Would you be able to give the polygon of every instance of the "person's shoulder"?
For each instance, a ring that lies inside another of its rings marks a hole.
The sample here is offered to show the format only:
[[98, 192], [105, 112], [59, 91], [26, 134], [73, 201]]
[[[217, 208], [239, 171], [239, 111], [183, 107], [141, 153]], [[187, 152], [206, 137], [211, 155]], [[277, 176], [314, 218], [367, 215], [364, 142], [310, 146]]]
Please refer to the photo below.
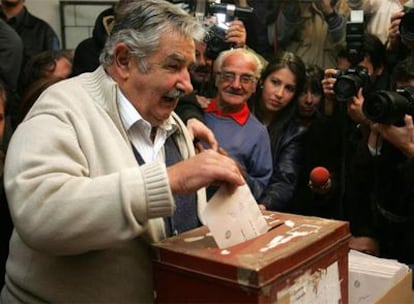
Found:
[[26, 27], [41, 27], [47, 29], [48, 29], [54, 32], [52, 28], [47, 22], [40, 18], [36, 16], [29, 12], [30, 11], [26, 8], [25, 7], [24, 23]]

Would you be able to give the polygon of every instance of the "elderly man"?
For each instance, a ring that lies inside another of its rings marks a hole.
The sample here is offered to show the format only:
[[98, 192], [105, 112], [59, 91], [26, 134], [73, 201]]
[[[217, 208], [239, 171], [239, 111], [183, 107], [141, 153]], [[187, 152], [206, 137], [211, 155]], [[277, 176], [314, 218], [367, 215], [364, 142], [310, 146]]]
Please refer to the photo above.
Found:
[[192, 139], [182, 123], [173, 112], [181, 94], [188, 93], [192, 90], [188, 68], [193, 62], [195, 52], [194, 39], [203, 39], [203, 30], [194, 18], [168, 2], [156, 0], [134, 1], [122, 8], [101, 56], [102, 65], [96, 71], [59, 82], [45, 91], [17, 129], [10, 144], [5, 167], [5, 185], [15, 229], [12, 236], [9, 258], [7, 262], [6, 286], [2, 289], [1, 300], [8, 303], [69, 302], [143, 303], [153, 301], [153, 284], [150, 243], [197, 226], [203, 221], [199, 216], [205, 204], [205, 193], [202, 188], [212, 183], [223, 182], [236, 186], [244, 183], [237, 165], [232, 159], [210, 148], [195, 156]]
[[[214, 133], [218, 142], [230, 155], [236, 159], [245, 173], [246, 180], [253, 195], [258, 200], [267, 186], [271, 176], [273, 168], [269, 135], [266, 128], [255, 116], [251, 114], [247, 104], [248, 100], [256, 90], [256, 85], [263, 67], [259, 58], [252, 52], [246, 49], [239, 48], [222, 52], [215, 61], [214, 66], [216, 77], [217, 94], [206, 109], [205, 118], [205, 123]], [[213, 191], [208, 191], [209, 197]]]

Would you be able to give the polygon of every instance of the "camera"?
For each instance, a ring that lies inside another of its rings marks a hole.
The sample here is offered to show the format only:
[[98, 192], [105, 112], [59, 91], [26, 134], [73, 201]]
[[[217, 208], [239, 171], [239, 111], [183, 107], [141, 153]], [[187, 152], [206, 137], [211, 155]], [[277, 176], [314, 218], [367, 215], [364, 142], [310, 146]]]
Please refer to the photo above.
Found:
[[409, 44], [414, 43], [414, 8], [409, 7], [405, 6], [404, 9], [405, 15], [401, 18], [401, 22], [400, 23], [399, 28], [401, 39], [404, 43]]
[[359, 90], [362, 86], [364, 94], [368, 91], [371, 82], [369, 74], [367, 69], [361, 66], [357, 66], [354, 68], [349, 68], [343, 71], [339, 71], [335, 78], [337, 78], [333, 89], [335, 93], [337, 100], [343, 102], [350, 100], [353, 96], [357, 96]]
[[405, 114], [414, 115], [414, 87], [404, 87], [397, 89], [394, 93], [394, 91], [379, 90], [368, 95], [363, 104], [362, 109], [365, 116], [372, 121], [384, 124], [392, 125], [399, 125], [403, 124]]
[[215, 24], [211, 25], [208, 29], [207, 34], [204, 40], [207, 46], [206, 47], [205, 56], [210, 59], [215, 60], [222, 51], [226, 50], [231, 48], [231, 43], [226, 42], [225, 38], [227, 27], [225, 24], [218, 23], [220, 24]]
[[350, 20], [346, 26], [346, 57], [350, 63], [351, 67], [345, 70], [339, 71], [336, 77], [337, 79], [334, 85], [334, 90], [337, 100], [346, 102], [354, 96], [357, 96], [359, 90], [362, 86], [364, 94], [368, 91], [371, 83], [370, 77], [367, 69], [358, 65], [364, 58], [364, 34], [363, 11], [359, 10], [352, 10]]
[[[218, 57], [219, 53], [232, 47], [232, 45], [226, 41], [225, 37], [228, 27], [224, 22], [219, 22], [216, 24], [210, 25], [207, 31], [207, 34], [204, 40], [207, 46], [206, 49], [206, 57], [214, 60]], [[207, 10], [210, 15], [220, 14], [224, 15], [226, 19], [231, 20], [236, 17], [243, 20], [247, 19], [253, 12], [253, 8], [249, 7], [237, 7], [231, 4], [224, 4], [212, 2], [207, 2], [208, 8]]]

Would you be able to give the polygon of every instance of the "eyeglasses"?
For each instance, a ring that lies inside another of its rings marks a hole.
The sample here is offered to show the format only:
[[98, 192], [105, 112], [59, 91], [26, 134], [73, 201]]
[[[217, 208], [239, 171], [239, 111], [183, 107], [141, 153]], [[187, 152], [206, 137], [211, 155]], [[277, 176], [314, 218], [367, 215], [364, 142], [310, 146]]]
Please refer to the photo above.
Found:
[[257, 77], [253, 76], [254, 75], [246, 74], [238, 75], [232, 72], [218, 72], [217, 74], [220, 78], [220, 80], [227, 82], [233, 82], [235, 81], [237, 76], [239, 77], [239, 80], [241, 84], [245, 85], [249, 85], [254, 83], [257, 81]]

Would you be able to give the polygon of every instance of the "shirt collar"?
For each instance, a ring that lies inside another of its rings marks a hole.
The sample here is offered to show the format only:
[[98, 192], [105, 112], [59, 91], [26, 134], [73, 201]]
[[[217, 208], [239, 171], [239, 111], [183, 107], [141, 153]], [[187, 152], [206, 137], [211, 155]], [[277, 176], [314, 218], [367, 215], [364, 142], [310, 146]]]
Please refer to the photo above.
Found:
[[[119, 110], [122, 122], [124, 126], [127, 131], [131, 129], [134, 125], [141, 121], [146, 124], [150, 127], [150, 123], [145, 120], [120, 90], [118, 90], [118, 98]], [[178, 128], [177, 124], [171, 116], [162, 124], [158, 127], [166, 132], [169, 136], [179, 129]]]
[[249, 117], [250, 112], [246, 102], [244, 103], [242, 108], [239, 111], [230, 113], [223, 113], [221, 109], [219, 108], [217, 99], [213, 99], [210, 103], [208, 107], [206, 108], [206, 112], [212, 113], [220, 117], [227, 117], [231, 118], [238, 123], [238, 124], [243, 125], [245, 124]]

